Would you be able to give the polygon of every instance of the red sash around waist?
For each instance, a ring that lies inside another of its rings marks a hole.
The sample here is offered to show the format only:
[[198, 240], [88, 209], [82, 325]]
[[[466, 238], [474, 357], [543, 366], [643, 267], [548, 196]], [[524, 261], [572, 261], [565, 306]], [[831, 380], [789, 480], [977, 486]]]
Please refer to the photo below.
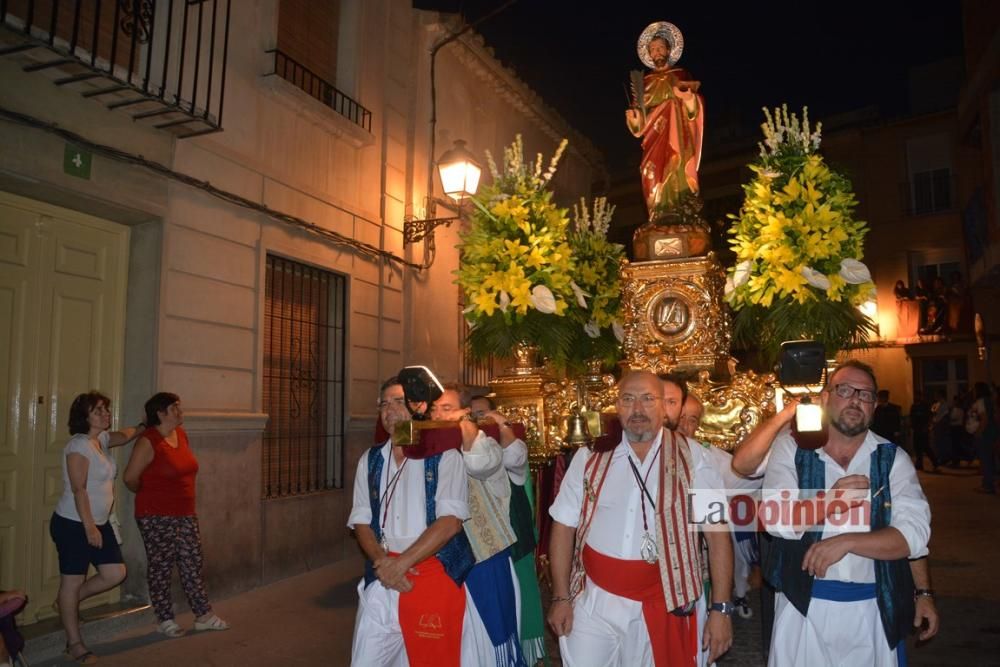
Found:
[[585, 544], [582, 555], [585, 573], [597, 586], [615, 595], [641, 602], [643, 616], [651, 641], [655, 667], [670, 667], [693, 664], [697, 646], [697, 624], [694, 616], [677, 616], [670, 613], [667, 607], [658, 565], [639, 560], [623, 560], [604, 555]]
[[[412, 590], [399, 596], [399, 619], [409, 664], [415, 667], [460, 667], [461, 640], [466, 601], [465, 592], [447, 575], [440, 560], [432, 556], [413, 567], [408, 579], [413, 585]], [[399, 556], [393, 552], [389, 556]]]

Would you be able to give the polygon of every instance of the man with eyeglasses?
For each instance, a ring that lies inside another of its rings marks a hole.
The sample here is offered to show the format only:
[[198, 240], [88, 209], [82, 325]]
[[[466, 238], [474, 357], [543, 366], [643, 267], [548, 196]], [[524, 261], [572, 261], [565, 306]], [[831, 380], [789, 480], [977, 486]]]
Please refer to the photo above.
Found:
[[[666, 391], [663, 381], [648, 370], [628, 373], [618, 384], [617, 414], [623, 429], [622, 441], [609, 451], [577, 450], [549, 512], [554, 521], [551, 528], [550, 555], [553, 597], [547, 620], [559, 639], [562, 660], [568, 666], [694, 665], [698, 653], [696, 621], [692, 613], [703, 592], [696, 522], [705, 521], [704, 512], [689, 494], [722, 487], [722, 482], [699, 447], [663, 425], [667, 416], [675, 427], [683, 400], [681, 386]], [[712, 605], [704, 640], [712, 661], [728, 649], [732, 639], [731, 610], [732, 547], [727, 529], [708, 531]]]
[[[465, 632], [475, 640], [477, 656], [470, 664], [485, 667], [495, 663], [499, 667], [525, 667], [525, 660], [520, 640], [518, 621], [518, 581], [510, 555], [516, 536], [510, 522], [511, 484], [504, 463], [504, 450], [497, 441], [480, 430], [471, 415], [469, 394], [456, 384], [445, 384], [443, 393], [431, 406], [431, 419], [460, 422], [464, 432], [475, 433], [475, 437], [463, 439], [462, 451], [468, 482], [470, 520], [464, 523], [464, 530], [475, 558], [475, 563], [465, 582], [474, 612]], [[502, 416], [494, 415], [495, 421], [499, 416], [500, 437], [510, 445], [514, 438], [513, 431]]]
[[[391, 438], [367, 451], [359, 461], [355, 479], [352, 511], [347, 521], [366, 557], [365, 577], [358, 586], [359, 604], [352, 648], [352, 665], [458, 665], [479, 664], [475, 638], [462, 630], [471, 623], [471, 610], [464, 582], [475, 561], [462, 524], [470, 517], [467, 478], [462, 454], [454, 449], [422, 459], [406, 459], [402, 447], [393, 445]], [[381, 424], [392, 435], [397, 424], [410, 418], [403, 389], [395, 376], [382, 383], [378, 405]], [[463, 426], [463, 440], [470, 442], [479, 433], [472, 423]]]
[[[909, 559], [925, 557], [930, 533], [930, 511], [908, 454], [870, 430], [878, 388], [872, 368], [852, 359], [831, 372], [820, 399], [829, 426], [827, 443], [819, 450], [800, 449], [789, 431], [778, 433], [769, 454], [764, 479], [764, 502], [779, 502], [783, 493], [792, 499], [807, 498], [817, 491], [825, 493], [825, 505], [814, 504], [815, 512], [800, 512], [800, 522], [813, 525], [793, 525], [796, 521], [766, 520], [766, 529], [773, 537], [764, 573], [777, 592], [769, 660], [770, 667], [858, 664], [889, 667], [897, 664], [915, 615], [914, 595], [931, 595], [930, 590], [915, 590]], [[868, 511], [853, 511], [846, 509], [865, 505]], [[734, 459], [736, 467], [746, 462]], [[843, 502], [832, 502], [839, 494]]]

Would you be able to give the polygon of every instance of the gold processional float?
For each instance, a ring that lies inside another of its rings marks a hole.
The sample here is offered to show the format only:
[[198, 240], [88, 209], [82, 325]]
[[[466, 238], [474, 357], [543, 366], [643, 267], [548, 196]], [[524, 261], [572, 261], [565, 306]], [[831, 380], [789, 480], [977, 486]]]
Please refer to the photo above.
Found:
[[[712, 249], [709, 224], [700, 216], [702, 206], [697, 179], [704, 115], [698, 83], [676, 64], [683, 49], [683, 36], [671, 23], [660, 22], [649, 25], [638, 40], [638, 56], [650, 70], [645, 76], [633, 71], [633, 107], [626, 111], [626, 124], [633, 135], [642, 138], [643, 156], [640, 172], [649, 218], [633, 235], [633, 262], [622, 262], [622, 313], [624, 330], [622, 370], [647, 369], [657, 373], [678, 372], [688, 378], [689, 391], [703, 402], [704, 413], [697, 439], [730, 451], [762, 420], [774, 412], [774, 375], [737, 370], [737, 361], [730, 356], [732, 322], [724, 300], [725, 272]], [[600, 433], [601, 415], [615, 412], [616, 377], [603, 371], [596, 360], [581, 377], [558, 377], [537, 359], [529, 345], [519, 349], [514, 367], [489, 382], [498, 407], [511, 421], [524, 423], [533, 467], [537, 470], [561, 454], [589, 442]]]
[[[625, 112], [626, 127], [642, 141], [641, 183], [649, 218], [633, 234], [633, 261], [621, 262], [621, 370], [646, 369], [658, 373], [678, 372], [687, 379], [689, 392], [701, 400], [705, 410], [696, 437], [701, 441], [730, 451], [763, 419], [774, 412], [774, 375], [737, 370], [737, 360], [730, 356], [732, 321], [724, 299], [727, 275], [712, 248], [710, 227], [701, 214], [698, 178], [704, 118], [700, 86], [684, 69], [675, 66], [683, 50], [683, 36], [673, 24], [657, 21], [646, 28], [638, 40], [637, 52], [649, 73], [632, 72], [632, 106]], [[602, 360], [596, 359], [577, 377], [560, 376], [543, 362], [539, 365], [536, 347], [523, 343], [515, 349], [515, 365], [489, 382], [494, 400], [509, 421], [523, 426], [533, 468], [538, 472], [562, 454], [593, 442], [602, 432], [602, 415], [613, 415], [617, 396], [616, 377], [602, 370]], [[400, 444], [419, 444], [422, 430], [455, 426], [444, 422], [406, 422], [394, 440]]]

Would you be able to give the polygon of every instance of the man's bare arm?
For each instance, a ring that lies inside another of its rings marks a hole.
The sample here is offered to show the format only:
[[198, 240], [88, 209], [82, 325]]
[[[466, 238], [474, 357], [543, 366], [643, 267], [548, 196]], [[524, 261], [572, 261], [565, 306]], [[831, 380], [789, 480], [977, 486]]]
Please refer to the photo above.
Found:
[[462, 530], [462, 521], [455, 516], [443, 516], [436, 519], [409, 548], [400, 555], [398, 559], [405, 563], [407, 569], [436, 554], [448, 541]]
[[413, 566], [435, 554], [455, 535], [463, 528], [461, 520], [453, 516], [442, 516], [435, 520], [407, 550], [395, 557], [386, 555], [373, 559], [376, 574], [386, 587], [405, 592], [413, 588], [406, 575]]
[[[733, 571], [734, 558], [732, 538], [728, 530], [711, 530], [703, 533], [708, 545], [712, 598], [712, 603], [732, 601]], [[730, 617], [717, 612], [710, 612], [703, 633], [703, 650], [707, 649], [709, 653], [709, 662], [713, 663], [719, 657], [728, 651], [732, 644], [732, 622]]]
[[382, 548], [375, 536], [374, 532], [368, 524], [355, 524], [353, 528], [358, 543], [367, 558], [373, 562], [375, 562], [388, 555]]
[[570, 592], [570, 579], [576, 529], [553, 520], [551, 531], [549, 547], [550, 571], [552, 582], [552, 594], [553, 601], [548, 613], [548, 623], [557, 636], [566, 636], [572, 631], [573, 615], [573, 609], [572, 602], [569, 598]]
[[708, 545], [709, 561], [709, 571], [711, 580], [712, 602], [728, 602], [732, 600], [734, 557], [732, 539], [728, 531], [722, 530], [710, 530], [703, 533]]
[[767, 454], [774, 440], [783, 427], [789, 423], [794, 416], [798, 400], [789, 400], [780, 412], [757, 425], [735, 451], [732, 458], [732, 467], [735, 472], [746, 477], [754, 476]]
[[[939, 615], [932, 595], [917, 595], [915, 603], [914, 627], [919, 629], [919, 640], [926, 641], [937, 634], [940, 624]], [[932, 589], [931, 579], [929, 570], [928, 559], [925, 557], [909, 561], [911, 572], [916, 589], [927, 591]], [[925, 620], [927, 628], [923, 628]]]

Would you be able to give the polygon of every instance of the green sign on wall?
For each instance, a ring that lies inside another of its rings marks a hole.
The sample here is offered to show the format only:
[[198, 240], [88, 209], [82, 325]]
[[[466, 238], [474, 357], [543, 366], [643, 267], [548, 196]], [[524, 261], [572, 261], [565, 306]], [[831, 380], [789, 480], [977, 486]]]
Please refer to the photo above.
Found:
[[67, 143], [64, 150], [64, 160], [63, 165], [64, 173], [76, 177], [89, 180], [91, 174], [92, 154], [71, 144]]

